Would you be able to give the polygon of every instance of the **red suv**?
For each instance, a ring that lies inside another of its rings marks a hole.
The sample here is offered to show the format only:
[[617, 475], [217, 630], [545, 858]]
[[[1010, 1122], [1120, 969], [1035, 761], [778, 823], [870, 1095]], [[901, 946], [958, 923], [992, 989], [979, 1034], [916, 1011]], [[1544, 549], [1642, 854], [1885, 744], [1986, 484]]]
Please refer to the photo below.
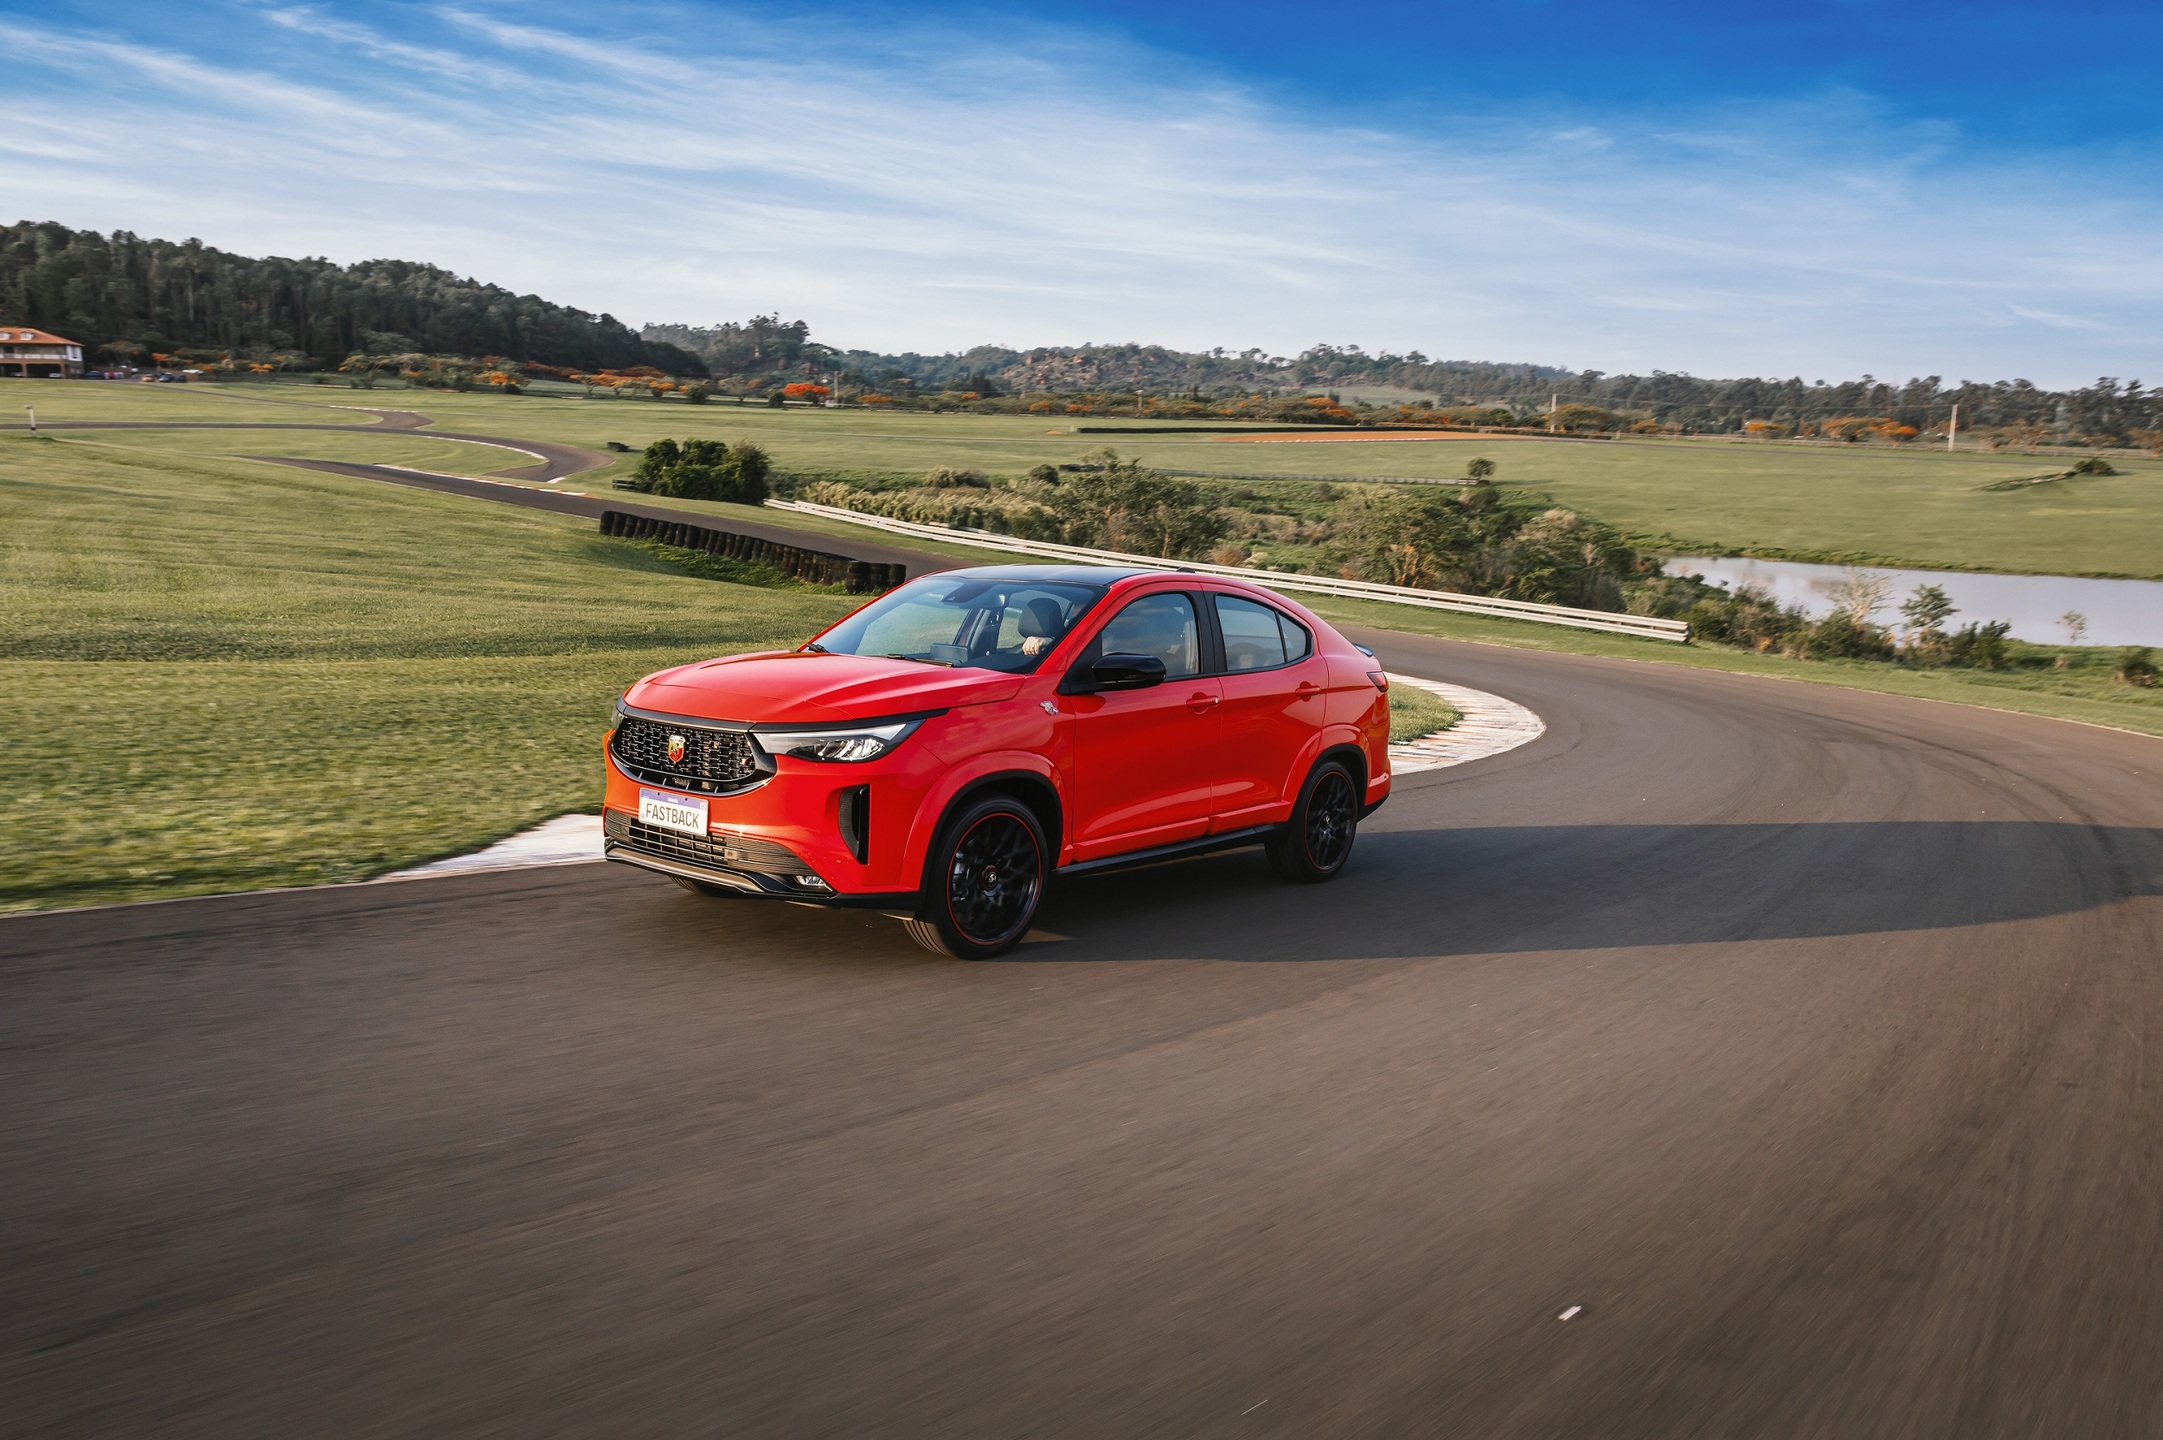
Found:
[[729, 657], [663, 671], [639, 681], [619, 700], [606, 748], [606, 855], [664, 873], [706, 895], [771, 897], [899, 911], [920, 943], [956, 958], [990, 958], [1020, 942], [1051, 877], [1257, 843], [1288, 880], [1326, 881], [1347, 864], [1357, 823], [1389, 794], [1387, 681], [1371, 655], [1283, 596], [1234, 580], [1177, 571], [1018, 565], [946, 571], [903, 585], [841, 620], [798, 650]]

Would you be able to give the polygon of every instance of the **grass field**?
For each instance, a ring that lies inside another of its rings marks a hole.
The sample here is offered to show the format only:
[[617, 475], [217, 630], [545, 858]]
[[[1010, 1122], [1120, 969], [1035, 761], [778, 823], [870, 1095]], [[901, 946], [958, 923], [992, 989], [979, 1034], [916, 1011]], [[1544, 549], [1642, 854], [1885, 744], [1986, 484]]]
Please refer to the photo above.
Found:
[[795, 642], [855, 602], [822, 592], [741, 587], [692, 577], [644, 548], [600, 538], [589, 522], [201, 453], [195, 436], [164, 450], [134, 434], [0, 438], [0, 730], [15, 766], [1, 810], [11, 842], [0, 858], [0, 911], [361, 878], [480, 845], [549, 816], [598, 804], [600, 740], [610, 699], [639, 674], [693, 657]]
[[186, 420], [278, 423], [373, 424], [372, 417], [332, 407], [367, 402], [365, 397], [341, 388], [256, 384], [191, 384], [160, 385], [123, 382], [61, 382], [52, 380], [0, 378], [0, 423], [25, 423], [24, 407], [34, 407], [39, 420]]
[[[1499, 437], [1489, 441], [1251, 444], [1199, 433], [1120, 435], [1121, 421], [796, 409], [537, 395], [466, 394], [289, 385], [164, 387], [0, 381], [0, 409], [19, 409], [16, 393], [33, 396], [45, 418], [139, 418], [209, 418], [364, 420], [338, 405], [423, 409], [443, 428], [567, 441], [598, 449], [611, 439], [635, 448], [665, 436], [757, 440], [788, 472], [916, 475], [938, 464], [1018, 474], [1039, 463], [1069, 461], [1104, 443], [1174, 469], [1268, 475], [1452, 476], [1477, 452], [1498, 462], [1498, 480], [1616, 525], [1654, 548], [1931, 568], [2163, 578], [2163, 461], [2115, 455], [2121, 476], [2072, 480], [2006, 494], [1977, 488], [1995, 480], [2063, 468], [2063, 457], [1715, 440], [1570, 441]], [[490, 452], [453, 449], [438, 467], [475, 475], [503, 467]], [[229, 453], [311, 453], [272, 445], [287, 438], [267, 433], [213, 442]], [[573, 483], [598, 491], [637, 462], [628, 456]], [[400, 443], [356, 432], [351, 449], [326, 458], [369, 459], [368, 446]], [[1079, 423], [1112, 433], [1076, 434]]]

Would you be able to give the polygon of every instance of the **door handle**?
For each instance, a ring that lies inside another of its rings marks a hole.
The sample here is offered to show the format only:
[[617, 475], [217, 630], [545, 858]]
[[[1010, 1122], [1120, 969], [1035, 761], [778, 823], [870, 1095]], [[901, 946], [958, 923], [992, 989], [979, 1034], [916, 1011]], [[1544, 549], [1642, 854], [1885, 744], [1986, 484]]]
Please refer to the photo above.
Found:
[[1313, 698], [1324, 692], [1321, 687], [1310, 681], [1302, 681], [1295, 689], [1295, 697], [1302, 700]]
[[1185, 702], [1189, 709], [1198, 713], [1204, 711], [1218, 704], [1221, 697], [1203, 692], [1197, 692]]

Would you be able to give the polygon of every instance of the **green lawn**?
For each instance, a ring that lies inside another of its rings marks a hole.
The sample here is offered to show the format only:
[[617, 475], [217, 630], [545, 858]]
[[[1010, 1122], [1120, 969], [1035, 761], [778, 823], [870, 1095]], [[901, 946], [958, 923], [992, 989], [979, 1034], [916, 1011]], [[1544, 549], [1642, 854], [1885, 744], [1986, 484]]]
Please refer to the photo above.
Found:
[[152, 384], [0, 378], [0, 424], [25, 423], [24, 406], [34, 406], [39, 421], [84, 420], [161, 420], [288, 423], [374, 424], [373, 417], [331, 407], [368, 402], [365, 396], [341, 388], [245, 383]]
[[1655, 548], [1682, 553], [1742, 552], [1777, 558], [1962, 570], [2163, 578], [2163, 462], [2120, 454], [2109, 457], [2119, 476], [2077, 478], [2008, 493], [1978, 489], [1994, 480], [2060, 471], [2074, 463], [2072, 455], [1962, 454], [1865, 446], [1809, 447], [1743, 442], [1621, 442], [1568, 446], [1547, 444], [1496, 454], [1504, 481], [1546, 494], [1567, 506], [1617, 525]]
[[476, 847], [555, 814], [597, 806], [600, 740], [610, 699], [636, 676], [689, 658], [795, 642], [855, 602], [811, 590], [750, 588], [691, 577], [645, 549], [601, 538], [586, 521], [199, 453], [192, 439], [163, 452], [134, 436], [38, 438], [0, 434], [0, 732], [16, 765], [2, 809], [11, 843], [0, 857], [0, 911], [360, 878]]
[[[1079, 425], [1116, 430], [1143, 423], [1096, 419], [915, 414], [586, 398], [576, 394], [441, 393], [390, 387], [368, 391], [309, 385], [139, 386], [0, 381], [0, 409], [17, 393], [36, 399], [45, 418], [307, 418], [342, 424], [365, 420], [339, 405], [422, 409], [445, 429], [562, 440], [601, 450], [610, 439], [636, 448], [662, 436], [755, 439], [792, 473], [917, 474], [941, 464], [1016, 475], [1039, 463], [1069, 461], [1104, 443], [1175, 469], [1259, 475], [1452, 476], [1475, 454], [1496, 460], [1501, 484], [1552, 498], [1664, 549], [1941, 568], [2163, 578], [2163, 461], [2115, 454], [2121, 476], [2072, 480], [2005, 494], [1981, 490], [1994, 480], [2064, 468], [2065, 456], [1715, 440], [1637, 439], [1599, 442], [1489, 436], [1478, 440], [1256, 443], [1196, 431], [1178, 434], [1076, 434]], [[268, 433], [216, 442], [228, 453], [307, 453]], [[434, 466], [469, 474], [506, 467], [488, 452], [457, 448]], [[571, 483], [597, 491], [637, 462], [627, 456]], [[358, 434], [336, 458], [367, 458], [368, 437]]]

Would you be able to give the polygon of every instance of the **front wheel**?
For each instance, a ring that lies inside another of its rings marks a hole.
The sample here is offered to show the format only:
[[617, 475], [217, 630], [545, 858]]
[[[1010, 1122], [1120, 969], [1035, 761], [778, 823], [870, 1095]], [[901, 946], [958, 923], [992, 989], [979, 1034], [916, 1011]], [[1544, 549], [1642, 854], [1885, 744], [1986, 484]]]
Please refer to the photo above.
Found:
[[1042, 895], [1048, 870], [1044, 835], [1033, 813], [1009, 796], [991, 795], [970, 804], [943, 826], [928, 858], [921, 908], [917, 916], [903, 922], [910, 935], [929, 950], [958, 959], [990, 959], [1011, 950], [1026, 934]]
[[1264, 846], [1272, 867], [1283, 879], [1303, 883], [1317, 883], [1331, 879], [1343, 869], [1352, 851], [1359, 816], [1355, 782], [1349, 770], [1339, 761], [1328, 761], [1312, 771], [1302, 787], [1286, 828]]

